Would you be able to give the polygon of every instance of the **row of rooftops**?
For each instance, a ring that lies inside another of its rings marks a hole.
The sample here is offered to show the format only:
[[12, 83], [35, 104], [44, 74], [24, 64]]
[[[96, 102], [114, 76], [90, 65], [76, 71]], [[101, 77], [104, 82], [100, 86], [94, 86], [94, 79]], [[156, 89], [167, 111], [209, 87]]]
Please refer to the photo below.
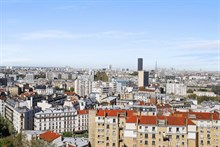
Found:
[[216, 112], [212, 113], [198, 112], [191, 112], [193, 111], [187, 112], [175, 112], [169, 116], [153, 116], [137, 115], [139, 114], [135, 111], [131, 110], [97, 110], [96, 116], [101, 117], [117, 117], [121, 114], [125, 116], [126, 118], [126, 123], [136, 123], [144, 125], [156, 125], [163, 120], [166, 125], [182, 126], [191, 125], [196, 125], [192, 122], [195, 120], [202, 120], [207, 121], [216, 120], [220, 120], [220, 113]]
[[54, 113], [52, 114], [65, 113], [63, 112], [67, 113], [70, 112], [68, 113], [77, 112], [78, 115], [84, 115], [88, 114], [88, 110], [76, 110], [75, 108], [71, 107], [64, 107], [66, 108], [63, 107], [61, 108], [49, 108], [43, 111], [41, 111], [35, 114], [38, 114], [36, 115], [45, 114], [49, 114]]

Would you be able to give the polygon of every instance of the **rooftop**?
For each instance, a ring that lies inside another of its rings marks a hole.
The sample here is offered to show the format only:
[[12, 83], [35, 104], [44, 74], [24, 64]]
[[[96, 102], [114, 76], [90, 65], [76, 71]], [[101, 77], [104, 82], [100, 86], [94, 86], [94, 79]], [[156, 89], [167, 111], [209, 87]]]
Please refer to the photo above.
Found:
[[48, 131], [46, 132], [42, 134], [41, 133], [39, 137], [44, 140], [48, 142], [51, 142], [60, 137], [61, 135], [57, 133], [50, 131]]

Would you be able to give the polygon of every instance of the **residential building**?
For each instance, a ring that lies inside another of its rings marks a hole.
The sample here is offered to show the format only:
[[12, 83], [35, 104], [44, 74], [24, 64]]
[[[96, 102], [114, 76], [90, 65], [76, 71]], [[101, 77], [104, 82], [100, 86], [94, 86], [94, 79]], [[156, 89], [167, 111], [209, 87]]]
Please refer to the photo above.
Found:
[[187, 94], [187, 86], [185, 84], [177, 83], [167, 83], [166, 86], [166, 93], [168, 94], [172, 94], [182, 96], [186, 96]]
[[193, 121], [193, 123], [195, 123], [197, 127], [197, 146], [202, 147], [209, 147], [207, 146], [219, 147], [220, 143], [220, 135], [219, 137], [220, 131], [220, 113], [216, 112], [212, 113], [202, 112], [194, 112], [191, 111], [187, 112], [175, 112], [174, 116], [185, 117]]
[[4, 102], [5, 104], [6, 97], [0, 96], [0, 116], [3, 116], [4, 117], [5, 106]]
[[198, 96], [203, 96], [212, 97], [216, 97], [217, 95], [213, 92], [209, 92], [197, 91], [192, 92]]
[[80, 96], [84, 97], [85, 96], [89, 96], [89, 95], [92, 91], [92, 81], [88, 79], [76, 79], [75, 81], [75, 85], [74, 90], [75, 88], [75, 93], [76, 93]]
[[89, 124], [88, 120], [89, 122], [88, 117], [88, 112], [89, 114], [88, 110], [78, 110], [77, 112], [77, 116], [75, 118], [75, 130], [73, 131], [77, 132], [81, 132], [89, 130], [88, 129], [88, 122]]
[[154, 146], [156, 147], [161, 146], [169, 146], [171, 147], [182, 146], [186, 147], [191, 146], [196, 146], [196, 125], [189, 118], [174, 116], [153, 116], [139, 115], [135, 111], [125, 110], [90, 110], [89, 115], [89, 140], [92, 146], [99, 147], [104, 147], [102, 146], [111, 147], [131, 147]]
[[75, 128], [75, 118], [77, 114], [77, 111], [72, 107], [60, 107], [58, 108], [49, 108], [43, 111], [41, 111], [35, 114], [35, 116], [34, 120], [35, 126], [34, 130], [42, 131], [51, 130], [58, 133], [67, 132], [72, 132]]
[[24, 130], [33, 130], [34, 128], [34, 115], [35, 113], [40, 111], [40, 108], [36, 107], [31, 107], [30, 101], [26, 101], [10, 99], [8, 98], [5, 102], [5, 104], [4, 117], [10, 121], [13, 125], [16, 131], [17, 132], [19, 133]]

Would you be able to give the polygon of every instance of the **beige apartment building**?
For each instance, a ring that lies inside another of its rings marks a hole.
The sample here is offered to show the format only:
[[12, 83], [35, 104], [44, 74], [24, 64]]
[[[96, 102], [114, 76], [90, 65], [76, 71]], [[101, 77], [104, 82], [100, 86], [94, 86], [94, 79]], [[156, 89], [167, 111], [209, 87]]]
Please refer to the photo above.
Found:
[[90, 110], [89, 115], [89, 140], [92, 147], [178, 147], [192, 147], [197, 146], [197, 128], [196, 124], [191, 119], [184, 116], [179, 115], [171, 116], [148, 116], [129, 110]]
[[216, 112], [212, 113], [202, 112], [193, 112], [189, 111], [191, 112], [175, 112], [174, 116], [186, 117], [190, 119], [196, 124], [197, 128], [197, 146], [202, 147], [220, 147], [220, 113]]

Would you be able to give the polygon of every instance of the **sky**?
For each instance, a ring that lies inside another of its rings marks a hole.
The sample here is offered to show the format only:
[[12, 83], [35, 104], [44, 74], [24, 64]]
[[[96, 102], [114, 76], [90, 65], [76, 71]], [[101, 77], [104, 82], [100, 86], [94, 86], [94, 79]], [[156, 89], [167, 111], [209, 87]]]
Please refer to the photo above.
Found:
[[182, 70], [198, 70], [219, 71], [219, 14], [220, 0], [1, 0], [0, 6], [1, 17], [0, 22], [1, 28], [0, 32], [1, 38], [1, 50], [0, 61], [1, 65], [6, 66], [66, 66], [88, 68], [102, 68], [112, 64], [112, 67], [137, 69], [137, 58], [144, 58], [144, 69], [154, 69], [156, 60], [159, 68], [174, 68]]

